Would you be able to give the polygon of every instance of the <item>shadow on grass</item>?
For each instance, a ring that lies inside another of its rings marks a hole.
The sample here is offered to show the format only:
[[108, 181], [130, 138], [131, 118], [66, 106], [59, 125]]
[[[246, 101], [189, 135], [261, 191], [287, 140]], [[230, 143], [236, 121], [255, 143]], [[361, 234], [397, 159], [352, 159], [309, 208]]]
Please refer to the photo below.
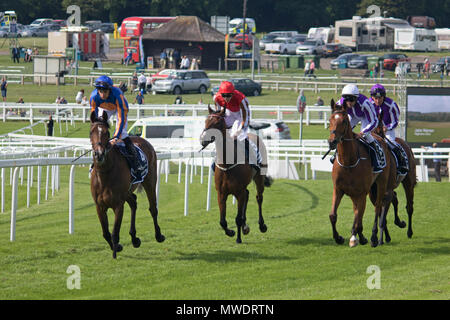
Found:
[[219, 250], [214, 252], [210, 252], [188, 253], [178, 252], [178, 257], [172, 259], [179, 260], [202, 260], [206, 262], [217, 263], [244, 262], [248, 261], [261, 260], [271, 260], [275, 261], [288, 260], [293, 260], [290, 257], [281, 255], [267, 255], [253, 252], [251, 253], [243, 251]]
[[307, 194], [311, 199], [311, 204], [308, 208], [303, 208], [300, 210], [292, 212], [292, 211], [286, 213], [271, 217], [271, 219], [282, 218], [296, 214], [307, 212], [316, 208], [319, 204], [319, 199], [315, 194], [308, 190], [308, 189], [296, 184], [291, 183], [287, 183], [285, 184], [298, 189]]

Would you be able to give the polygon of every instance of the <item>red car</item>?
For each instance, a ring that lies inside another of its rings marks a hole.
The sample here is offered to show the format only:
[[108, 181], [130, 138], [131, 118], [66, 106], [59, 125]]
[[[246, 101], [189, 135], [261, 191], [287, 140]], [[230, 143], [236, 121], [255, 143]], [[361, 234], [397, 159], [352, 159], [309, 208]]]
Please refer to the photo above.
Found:
[[[238, 49], [242, 49], [242, 42], [244, 38], [244, 35], [242, 34], [237, 34], [233, 39], [234, 41], [238, 41], [235, 44], [235, 48]], [[253, 38], [251, 35], [247, 34], [245, 34], [244, 47], [246, 49], [250, 49], [252, 48]]]
[[383, 68], [387, 70], [395, 70], [396, 66], [401, 62], [410, 62], [411, 59], [409, 58], [404, 54], [393, 53], [389, 53], [384, 55], [379, 59], [383, 61]]

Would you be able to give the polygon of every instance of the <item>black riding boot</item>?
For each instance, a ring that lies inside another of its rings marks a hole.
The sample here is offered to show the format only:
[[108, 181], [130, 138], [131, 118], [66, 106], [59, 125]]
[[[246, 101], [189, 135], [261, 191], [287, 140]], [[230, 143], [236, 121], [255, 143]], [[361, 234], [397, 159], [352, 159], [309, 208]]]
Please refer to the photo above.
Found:
[[398, 170], [401, 175], [406, 174], [408, 171], [409, 173], [409, 165], [406, 153], [404, 151], [401, 147], [395, 146], [393, 149], [398, 161], [398, 166], [399, 166]]
[[369, 144], [373, 149], [374, 150], [370, 150], [371, 156], [371, 160], [373, 168], [373, 173], [378, 173], [382, 171], [383, 169], [381, 166], [380, 168], [379, 161], [377, 160], [385, 158], [384, 157], [384, 155], [383, 151], [376, 141], [373, 141], [373, 142]]
[[137, 172], [138, 168], [137, 153], [136, 149], [133, 144], [130, 138], [128, 137], [127, 137], [123, 139], [126, 148], [131, 158], [132, 168], [133, 172]]

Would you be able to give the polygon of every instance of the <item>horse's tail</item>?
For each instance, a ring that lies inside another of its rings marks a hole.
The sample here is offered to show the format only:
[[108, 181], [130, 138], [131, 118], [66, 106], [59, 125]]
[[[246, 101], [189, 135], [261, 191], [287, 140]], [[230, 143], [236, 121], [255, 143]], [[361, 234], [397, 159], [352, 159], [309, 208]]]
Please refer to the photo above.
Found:
[[273, 183], [274, 181], [272, 177], [268, 176], [264, 176], [264, 186], [266, 187], [270, 187]]

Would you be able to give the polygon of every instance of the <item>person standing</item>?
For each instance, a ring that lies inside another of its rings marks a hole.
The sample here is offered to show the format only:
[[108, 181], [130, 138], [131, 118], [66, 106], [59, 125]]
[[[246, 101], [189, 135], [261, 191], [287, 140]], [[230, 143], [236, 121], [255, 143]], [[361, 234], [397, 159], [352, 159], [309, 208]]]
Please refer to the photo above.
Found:
[[[437, 182], [441, 182], [441, 176], [440, 172], [441, 168], [441, 159], [439, 158], [433, 158], [433, 163], [435, 174], [436, 183]], [[433, 143], [432, 147], [435, 149], [437, 148], [437, 143]], [[433, 154], [434, 156], [438, 156], [441, 154], [438, 152], [434, 152]]]
[[309, 76], [310, 68], [310, 61], [308, 61], [305, 63], [304, 72], [304, 77], [305, 77]]
[[20, 63], [19, 57], [20, 59], [20, 54], [19, 47], [18, 49], [16, 45], [15, 47], [12, 48], [12, 52], [13, 60], [14, 64], [17, 60], [17, 63]]
[[138, 83], [138, 79], [137, 74], [138, 73], [134, 72], [131, 80], [131, 92], [133, 92], [136, 90]]
[[54, 122], [51, 115], [50, 114], [49, 119], [47, 123], [47, 136], [53, 136], [53, 132]]
[[84, 94], [84, 89], [80, 89], [80, 90], [77, 94], [75, 99], [77, 104], [81, 104], [83, 100]]
[[167, 64], [167, 55], [165, 51], [166, 50], [162, 50], [160, 56], [160, 67], [161, 69], [165, 69]]
[[[137, 95], [135, 99], [134, 103], [140, 105], [144, 104], [144, 97], [143, 92], [144, 91], [140, 90]], [[143, 116], [144, 116], [144, 110], [141, 109], [140, 111], [140, 115]]]
[[315, 78], [317, 77], [314, 74], [315, 68], [315, 64], [314, 60], [311, 60], [310, 63], [309, 72], [309, 76], [311, 76]]
[[139, 91], [143, 91], [143, 93], [145, 93], [145, 89], [147, 81], [147, 79], [143, 71], [139, 77], [138, 76], [138, 81]]
[[424, 73], [425, 73], [427, 78], [429, 79], [430, 77], [430, 72], [431, 66], [430, 62], [428, 58], [425, 59], [424, 68]]
[[1, 83], [1, 93], [3, 101], [4, 102], [6, 102], [7, 94], [7, 88], [8, 84], [5, 76], [3, 76]]

